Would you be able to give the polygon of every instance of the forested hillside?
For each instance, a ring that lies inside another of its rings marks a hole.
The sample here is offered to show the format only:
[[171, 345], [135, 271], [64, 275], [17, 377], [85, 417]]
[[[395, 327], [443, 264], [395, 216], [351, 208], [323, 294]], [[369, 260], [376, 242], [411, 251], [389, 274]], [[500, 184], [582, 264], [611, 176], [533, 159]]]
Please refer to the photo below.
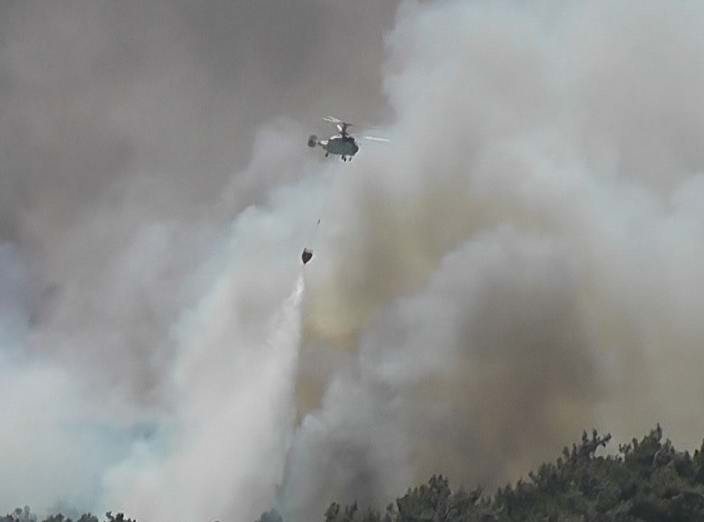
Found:
[[[507, 522], [513, 521], [532, 522], [651, 522], [704, 521], [704, 445], [692, 455], [675, 449], [669, 440], [662, 441], [662, 430], [659, 426], [642, 438], [620, 446], [616, 455], [597, 455], [599, 449], [606, 446], [611, 439], [610, 435], [601, 436], [595, 431], [589, 436], [584, 432], [581, 442], [563, 450], [562, 456], [552, 463], [546, 463], [516, 484], [501, 488], [493, 495], [485, 495], [480, 488], [469, 490], [460, 488], [453, 491], [447, 479], [440, 475], [432, 477], [427, 484], [411, 489], [383, 511], [372, 510], [362, 511], [355, 505], [342, 506], [334, 502], [321, 518], [327, 522]], [[276, 522], [281, 519], [274, 511], [262, 516], [259, 522]]]
[[[481, 488], [470, 489], [458, 488], [453, 490], [447, 479], [441, 475], [432, 476], [428, 483], [408, 490], [406, 494], [382, 510], [332, 503], [319, 519], [328, 522], [633, 522], [686, 522], [704, 520], [704, 445], [693, 453], [676, 450], [668, 439], [663, 441], [662, 429], [658, 426], [643, 438], [621, 446], [615, 454], [603, 450], [611, 440], [610, 434], [584, 433], [581, 442], [564, 449], [562, 455], [554, 462], [544, 464], [514, 485], [508, 485], [491, 494], [484, 493]], [[39, 522], [28, 506], [0, 518], [0, 522]], [[101, 522], [95, 515], [85, 514], [75, 520], [56, 513], [42, 522]], [[280, 514], [273, 510], [262, 515], [257, 522], [285, 522]], [[104, 522], [138, 522], [120, 514], [106, 513]]]

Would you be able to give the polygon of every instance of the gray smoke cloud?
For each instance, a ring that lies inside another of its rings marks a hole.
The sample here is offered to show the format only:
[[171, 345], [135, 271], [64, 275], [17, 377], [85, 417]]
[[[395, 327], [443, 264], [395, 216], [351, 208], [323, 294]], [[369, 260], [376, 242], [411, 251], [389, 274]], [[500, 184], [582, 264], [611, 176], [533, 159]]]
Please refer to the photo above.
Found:
[[[368, 118], [382, 106], [382, 34], [392, 21], [396, 5], [367, 2], [338, 6], [317, 0], [296, 3], [272, 2], [255, 7], [244, 2], [216, 2], [196, 7], [190, 2], [150, 2], [148, 6], [74, 1], [48, 5], [41, 2], [5, 2], [0, 9], [0, 157], [0, 245], [11, 254], [2, 259], [2, 303], [2, 373], [13, 392], [4, 394], [0, 408], [7, 420], [2, 429], [2, 484], [0, 511], [25, 503], [42, 512], [61, 504], [83, 509], [131, 509], [125, 503], [135, 498], [118, 477], [144, 477], [153, 466], [138, 461], [141, 454], [162, 456], [172, 445], [184, 453], [201, 446], [186, 428], [182, 445], [173, 442], [192, 418], [193, 402], [178, 383], [193, 346], [194, 311], [230, 279], [222, 270], [242, 273], [232, 300], [223, 304], [221, 321], [246, 326], [264, 340], [270, 319], [292, 289], [303, 233], [311, 219], [302, 195], [289, 216], [261, 209], [273, 188], [303, 177], [307, 160], [301, 118], [317, 122], [318, 115], [336, 108]], [[228, 365], [217, 348], [227, 347], [239, 354], [242, 333], [213, 342], [193, 387], [207, 391], [213, 368]], [[228, 491], [226, 500], [211, 499], [222, 515], [245, 500]], [[255, 508], [247, 505], [238, 514], [255, 517]], [[234, 400], [237, 387], [219, 387]], [[133, 508], [149, 518], [151, 505]], [[206, 418], [222, 410], [214, 407], [199, 414]], [[184, 497], [194, 511], [204, 503]], [[293, 216], [293, 231], [280, 224]], [[225, 256], [232, 256], [245, 264], [231, 265]], [[263, 237], [274, 250], [261, 251]], [[369, 69], [358, 75], [361, 63]], [[262, 262], [269, 255], [274, 265]]]
[[[515, 1], [361, 2], [337, 4], [313, 0], [304, 2], [119, 4], [15, 2], [1, 7], [0, 78], [2, 175], [0, 179], [0, 370], [9, 387], [0, 404], [8, 420], [0, 430], [2, 463], [0, 510], [28, 502], [41, 511], [66, 503], [81, 509], [125, 510], [144, 520], [198, 519], [247, 520], [274, 504], [292, 521], [317, 518], [331, 500], [381, 505], [432, 473], [447, 473], [454, 482], [492, 487], [520, 476], [594, 425], [625, 439], [660, 422], [679, 445], [699, 444], [704, 423], [688, 406], [701, 396], [701, 294], [704, 215], [701, 211], [704, 122], [699, 96], [704, 86], [704, 7], [655, 1], [541, 2], [527, 6]], [[317, 118], [328, 113], [379, 126], [391, 144], [366, 143], [351, 164], [324, 160], [304, 145], [308, 133], [325, 133]], [[316, 256], [305, 272], [305, 297], [297, 288], [299, 250], [312, 242]]]
[[694, 203], [702, 191], [701, 116], [698, 94], [702, 86], [702, 11], [699, 7], [648, 2], [543, 3], [527, 7], [514, 2], [406, 2], [388, 39], [386, 92], [397, 117], [389, 132], [395, 137], [389, 151], [368, 153], [353, 165], [333, 195], [340, 231], [329, 238], [330, 274], [311, 273], [309, 329], [331, 345], [354, 352], [329, 378], [318, 408], [303, 418], [291, 455], [283, 503], [295, 520], [304, 520], [332, 500], [381, 504], [434, 472], [445, 472], [456, 482], [494, 486], [520, 476], [592, 425], [610, 431], [623, 440], [662, 421], [675, 441], [691, 446], [699, 444], [703, 425], [684, 404], [703, 392], [697, 376], [702, 335], [696, 311], [700, 308], [702, 214]]

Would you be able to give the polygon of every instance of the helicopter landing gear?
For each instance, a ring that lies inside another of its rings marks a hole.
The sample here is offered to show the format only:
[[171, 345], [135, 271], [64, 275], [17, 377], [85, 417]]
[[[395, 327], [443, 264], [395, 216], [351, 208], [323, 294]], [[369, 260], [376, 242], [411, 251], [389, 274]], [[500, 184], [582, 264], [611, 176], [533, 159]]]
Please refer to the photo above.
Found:
[[346, 162], [347, 160], [346, 156], [342, 156], [342, 160]]
[[329, 155], [330, 154], [326, 152], [325, 157], [327, 158]]

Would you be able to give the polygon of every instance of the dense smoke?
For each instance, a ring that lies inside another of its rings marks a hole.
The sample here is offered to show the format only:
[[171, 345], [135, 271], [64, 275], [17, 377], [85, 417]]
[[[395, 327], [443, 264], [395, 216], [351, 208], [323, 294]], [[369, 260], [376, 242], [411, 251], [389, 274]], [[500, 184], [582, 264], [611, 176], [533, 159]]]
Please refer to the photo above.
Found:
[[[262, 331], [252, 331], [232, 310], [242, 281], [233, 276], [218, 282], [212, 295], [199, 307], [183, 356], [175, 370], [175, 414], [166, 436], [162, 433], [157, 447], [152, 443], [135, 445], [131, 456], [107, 475], [108, 502], [119, 503], [149, 519], [168, 520], [183, 518], [190, 520], [215, 519], [225, 514], [233, 519], [253, 519], [259, 509], [271, 502], [281, 478], [293, 420], [293, 395], [300, 336], [303, 279], [300, 275], [293, 292]], [[206, 487], [203, 493], [192, 495], [193, 488]], [[163, 492], [167, 492], [169, 501], [164, 503]]]
[[[699, 100], [704, 88], [704, 6], [660, 1], [559, 2], [473, 1], [331, 3], [312, 1], [195, 6], [188, 2], [136, 4], [15, 2], [0, 7], [0, 153], [0, 375], [12, 391], [0, 401], [5, 421], [0, 431], [1, 512], [27, 502], [42, 511], [58, 505], [126, 511], [144, 520], [197, 519], [247, 520], [274, 504], [291, 520], [316, 519], [330, 500], [381, 504], [437, 471], [467, 485], [495, 486], [520, 475], [594, 425], [623, 439], [661, 422], [678, 444], [697, 445], [704, 431], [695, 403], [704, 393], [698, 369], [702, 367], [704, 252], [704, 110]], [[364, 144], [351, 164], [321, 158], [304, 145], [309, 132], [325, 133], [316, 117], [330, 113], [380, 128], [391, 144]], [[316, 256], [307, 269], [304, 300], [297, 255], [313, 240]]]

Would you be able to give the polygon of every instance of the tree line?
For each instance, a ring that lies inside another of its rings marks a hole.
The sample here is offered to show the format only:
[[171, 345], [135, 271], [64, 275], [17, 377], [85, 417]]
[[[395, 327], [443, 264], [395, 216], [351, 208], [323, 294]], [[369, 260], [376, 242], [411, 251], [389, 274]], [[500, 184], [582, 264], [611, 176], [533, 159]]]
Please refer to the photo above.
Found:
[[[633, 439], [630, 443], [620, 445], [616, 454], [598, 455], [598, 450], [609, 443], [611, 434], [601, 435], [595, 430], [589, 436], [585, 431], [580, 442], [565, 448], [556, 462], [546, 463], [515, 484], [500, 488], [492, 495], [485, 495], [481, 488], [452, 490], [447, 479], [441, 475], [435, 475], [425, 484], [411, 489], [382, 511], [371, 509], [361, 510], [356, 503], [349, 505], [331, 504], [321, 518], [326, 522], [682, 522], [704, 521], [704, 444], [692, 454], [674, 449], [670, 440], [664, 440], [660, 425], [639, 440]], [[263, 515], [257, 522], [282, 522], [280, 515], [273, 510]]]
[[[663, 441], [663, 432], [659, 425], [639, 440], [634, 438], [630, 443], [620, 445], [616, 453], [598, 452], [611, 441], [611, 434], [601, 435], [595, 430], [590, 434], [583, 433], [581, 441], [565, 448], [555, 462], [545, 463], [516, 483], [502, 487], [492, 494], [487, 494], [479, 487], [468, 490], [464, 488], [452, 489], [447, 478], [441, 475], [433, 475], [427, 483], [408, 489], [406, 493], [382, 510], [372, 508], [360, 509], [356, 502], [345, 506], [334, 501], [320, 517], [325, 522], [680, 522], [704, 521], [704, 444], [692, 453], [675, 449], [669, 439]], [[0, 522], [39, 522], [28, 506], [0, 517]], [[53, 514], [41, 522], [102, 522], [93, 514], [85, 514], [74, 520], [61, 514]], [[279, 513], [273, 510], [263, 514], [256, 522], [285, 522]], [[108, 511], [103, 522], [138, 522], [120, 513], [114, 515]]]

